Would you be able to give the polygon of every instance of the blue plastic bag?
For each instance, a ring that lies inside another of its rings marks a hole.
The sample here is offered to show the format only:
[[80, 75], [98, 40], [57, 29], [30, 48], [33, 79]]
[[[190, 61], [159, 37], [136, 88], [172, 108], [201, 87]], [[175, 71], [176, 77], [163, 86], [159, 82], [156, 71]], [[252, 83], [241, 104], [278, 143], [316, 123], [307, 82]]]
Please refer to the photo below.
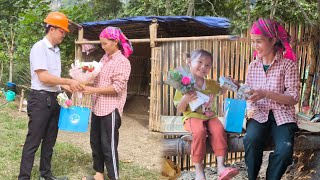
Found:
[[89, 120], [91, 111], [89, 108], [76, 106], [72, 106], [69, 108], [65, 108], [61, 107], [60, 113], [58, 126], [60, 130], [70, 131], [75, 132], [86, 132], [88, 128]]
[[225, 127], [225, 131], [230, 132], [241, 133], [242, 131], [243, 122], [245, 117], [246, 109], [246, 102], [245, 100], [235, 99], [226, 98], [224, 102], [224, 111]]

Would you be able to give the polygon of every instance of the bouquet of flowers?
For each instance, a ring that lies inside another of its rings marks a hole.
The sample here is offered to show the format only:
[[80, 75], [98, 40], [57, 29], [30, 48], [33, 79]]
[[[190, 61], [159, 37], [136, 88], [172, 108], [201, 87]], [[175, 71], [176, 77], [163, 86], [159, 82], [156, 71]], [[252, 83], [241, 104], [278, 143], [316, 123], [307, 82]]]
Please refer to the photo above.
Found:
[[[193, 90], [195, 90], [194, 87], [195, 81], [190, 71], [190, 70], [189, 66], [180, 66], [168, 72], [168, 77], [166, 81], [165, 79], [165, 83], [173, 87], [177, 90], [184, 94], [185, 94]], [[191, 110], [194, 111], [200, 106], [205, 103], [209, 101], [209, 96], [206, 95], [198, 91], [195, 91], [197, 95], [197, 99], [190, 102], [189, 105]]]
[[[101, 70], [103, 65], [102, 64], [95, 61], [91, 62], [81, 62], [77, 59], [74, 64], [71, 65], [71, 69], [69, 70], [69, 74], [71, 77], [79, 82], [84, 85], [93, 84], [94, 80], [94, 78], [98, 75]], [[91, 107], [91, 95], [85, 95], [84, 96], [82, 92], [75, 92], [72, 97], [73, 103], [76, 107], [77, 106]]]
[[172, 86], [179, 91], [184, 94], [188, 93], [189, 92], [194, 89], [194, 84], [195, 82], [193, 77], [188, 67], [182, 67], [182, 66], [172, 70], [169, 70], [168, 75], [168, 79], [164, 82]]
[[71, 69], [69, 70], [69, 74], [72, 78], [76, 80], [82, 84], [92, 84], [94, 79], [99, 73], [101, 71], [102, 65], [102, 64], [95, 61], [91, 62], [79, 62], [79, 60], [76, 60], [74, 64], [71, 65]]
[[67, 108], [71, 107], [73, 103], [72, 102], [68, 97], [66, 93], [64, 91], [63, 93], [59, 93], [59, 95], [57, 97], [58, 104], [62, 107]]

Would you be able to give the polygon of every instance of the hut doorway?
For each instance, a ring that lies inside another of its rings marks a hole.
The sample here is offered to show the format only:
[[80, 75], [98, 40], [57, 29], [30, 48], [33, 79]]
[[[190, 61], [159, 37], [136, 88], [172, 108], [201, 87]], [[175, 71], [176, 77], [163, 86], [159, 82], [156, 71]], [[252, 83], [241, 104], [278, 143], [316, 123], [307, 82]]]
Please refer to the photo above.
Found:
[[137, 43], [133, 44], [134, 52], [129, 58], [131, 65], [131, 72], [128, 84], [128, 94], [126, 103], [124, 109], [124, 114], [143, 115], [145, 115], [145, 119], [142, 123], [147, 126], [148, 124], [148, 114], [150, 103], [149, 99], [150, 93], [151, 73], [150, 75], [151, 67], [151, 60], [150, 62], [151, 54], [150, 43]]

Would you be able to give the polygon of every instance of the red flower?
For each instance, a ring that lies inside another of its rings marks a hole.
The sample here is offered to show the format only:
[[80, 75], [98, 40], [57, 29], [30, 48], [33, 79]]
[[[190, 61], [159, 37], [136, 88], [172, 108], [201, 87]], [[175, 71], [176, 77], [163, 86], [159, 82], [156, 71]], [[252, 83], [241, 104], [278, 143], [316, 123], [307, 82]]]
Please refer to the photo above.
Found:
[[188, 76], [184, 76], [183, 78], [182, 76], [181, 83], [186, 86], [190, 85], [191, 81], [191, 78]]
[[68, 107], [72, 105], [72, 101], [70, 100], [66, 100], [65, 103]]
[[89, 67], [87, 66], [83, 66], [82, 69], [84, 71], [88, 70]]
[[89, 71], [87, 72], [92, 72], [94, 69], [93, 65], [91, 68], [90, 66], [87, 70]]

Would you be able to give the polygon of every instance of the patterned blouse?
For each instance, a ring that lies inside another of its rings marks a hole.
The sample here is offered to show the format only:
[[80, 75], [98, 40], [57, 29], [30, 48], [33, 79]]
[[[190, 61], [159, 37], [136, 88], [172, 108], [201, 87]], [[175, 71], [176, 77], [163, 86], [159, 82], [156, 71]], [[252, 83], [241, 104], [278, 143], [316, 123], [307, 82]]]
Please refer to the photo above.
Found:
[[[258, 58], [254, 61], [250, 63], [246, 79], [246, 84], [255, 89], [263, 89], [275, 92], [284, 94], [289, 95], [297, 101], [299, 101], [300, 82], [298, 68], [298, 64], [288, 59], [284, 59], [282, 55], [276, 54], [274, 61], [270, 65], [266, 72], [264, 71], [263, 66], [262, 60]], [[268, 119], [268, 115], [271, 109], [273, 113], [278, 126], [287, 123], [296, 123], [295, 108], [293, 105], [284, 105], [270, 99], [264, 98], [262, 99], [248, 104], [248, 117], [254, 119], [260, 123], [265, 123]]]
[[95, 79], [94, 83], [94, 87], [106, 87], [112, 84], [117, 93], [115, 94], [93, 94], [93, 113], [98, 116], [105, 116], [109, 114], [117, 108], [119, 111], [120, 115], [122, 115], [124, 105], [126, 100], [127, 94], [127, 82], [128, 82], [131, 70], [131, 66], [129, 60], [122, 54], [120, 50], [110, 56], [104, 55], [100, 61], [103, 65], [103, 66], [99, 74]]

